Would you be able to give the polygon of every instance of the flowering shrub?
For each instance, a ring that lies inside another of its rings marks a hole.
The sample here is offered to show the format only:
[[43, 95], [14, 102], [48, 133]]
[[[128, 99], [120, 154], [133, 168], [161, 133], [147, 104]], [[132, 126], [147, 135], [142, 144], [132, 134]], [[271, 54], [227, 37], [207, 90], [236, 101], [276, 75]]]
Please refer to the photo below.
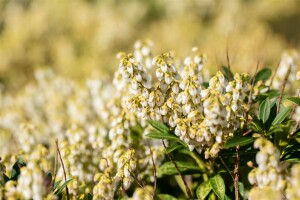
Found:
[[299, 161], [300, 141], [299, 95], [297, 91], [299, 75], [297, 71], [297, 53], [293, 51], [284, 53], [277, 69], [273, 72], [268, 68], [261, 68], [258, 64], [254, 74], [240, 73], [233, 74], [230, 68], [224, 66], [210, 77], [206, 65], [208, 56], [200, 52], [198, 48], [193, 48], [190, 55], [180, 62], [170, 53], [163, 53], [153, 57], [152, 43], [148, 41], [137, 41], [133, 54], [118, 53], [120, 64], [111, 84], [105, 85], [99, 80], [88, 80], [85, 85], [57, 76], [50, 70], [35, 71], [35, 81], [16, 94], [1, 94], [0, 129], [6, 136], [7, 145], [2, 144], [0, 168], [0, 199], [183, 199], [299, 199], [300, 173]]

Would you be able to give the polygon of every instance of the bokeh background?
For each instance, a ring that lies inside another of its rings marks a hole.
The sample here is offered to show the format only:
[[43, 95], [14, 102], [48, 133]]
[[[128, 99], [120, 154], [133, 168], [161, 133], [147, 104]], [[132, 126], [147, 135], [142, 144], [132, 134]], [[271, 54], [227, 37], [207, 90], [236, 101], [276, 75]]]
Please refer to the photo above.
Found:
[[214, 70], [226, 62], [226, 51], [228, 51], [232, 68], [237, 71], [251, 71], [257, 60], [267, 66], [275, 67], [283, 51], [290, 48], [299, 49], [300, 37], [300, 0], [231, 0], [227, 1], [219, 0], [126, 0], [71, 0], [0, 0], [0, 82], [4, 91], [16, 91], [23, 85], [31, 81], [36, 68], [52, 68], [57, 74], [81, 81], [87, 78], [100, 78], [104, 80], [111, 80], [112, 75], [118, 65], [118, 61], [115, 56], [119, 51], [132, 52], [133, 43], [138, 39], [151, 39], [154, 43], [154, 53], [159, 53], [171, 50], [180, 58], [188, 55], [192, 47], [197, 46], [208, 55], [208, 63], [209, 69]]

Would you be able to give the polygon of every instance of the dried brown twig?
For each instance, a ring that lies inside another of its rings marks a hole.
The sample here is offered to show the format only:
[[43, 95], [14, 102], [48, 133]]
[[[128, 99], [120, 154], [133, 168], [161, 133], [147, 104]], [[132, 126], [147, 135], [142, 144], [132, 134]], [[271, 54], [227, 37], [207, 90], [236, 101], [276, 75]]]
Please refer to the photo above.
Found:
[[[62, 158], [59, 147], [58, 143], [58, 139], [56, 139], [55, 143], [56, 141], [56, 146], [57, 150], [61, 163], [63, 170], [65, 182], [67, 181], [66, 171], [65, 168]], [[68, 187], [66, 184], [66, 190], [67, 200], [68, 200], [70, 199]]]
[[149, 141], [147, 138], [146, 142], [147, 140], [147, 144], [149, 148], [151, 156], [151, 160], [152, 160], [153, 167], [154, 181], [153, 194], [152, 198], [154, 199], [156, 193], [157, 185], [157, 179], [156, 166], [154, 160], [153, 152], [149, 143]]
[[219, 156], [220, 159], [222, 163], [225, 167], [228, 172], [232, 178], [234, 182], [234, 175], [225, 162], [221, 156]]
[[256, 77], [258, 70], [259, 66], [259, 62], [258, 60], [256, 67], [254, 75], [252, 80], [250, 92], [248, 102], [248, 108], [246, 114], [246, 122], [248, 118], [248, 114], [250, 110], [253, 103], [253, 91], [256, 78]]
[[52, 187], [53, 189], [55, 182], [57, 173], [58, 163], [58, 150], [56, 153], [55, 159], [54, 170], [54, 174], [53, 178]]
[[[174, 165], [180, 176], [185, 186], [186, 192], [188, 196], [189, 199], [192, 199], [192, 195], [190, 190], [185, 180], [178, 167], [172, 156], [166, 151], [167, 156], [168, 156], [171, 161]], [[166, 146], [164, 140], [162, 140], [163, 145], [165, 149], [165, 151], [167, 147]]]
[[239, 160], [240, 162], [239, 153], [239, 145], [237, 145], [236, 150], [236, 157], [235, 164], [234, 175], [234, 179], [235, 195], [235, 200], [239, 200], [239, 189], [238, 185], [239, 179]]
[[279, 111], [280, 110], [280, 106], [282, 99], [286, 84], [288, 80], [289, 74], [290, 76], [291, 68], [292, 66], [290, 65], [288, 70], [285, 76], [282, 86], [279, 99], [278, 101], [277, 110], [277, 115]]
[[281, 60], [279, 60], [279, 61], [273, 75], [271, 78], [270, 85], [268, 86], [272, 86], [273, 81], [277, 73], [278, 69], [280, 65]]

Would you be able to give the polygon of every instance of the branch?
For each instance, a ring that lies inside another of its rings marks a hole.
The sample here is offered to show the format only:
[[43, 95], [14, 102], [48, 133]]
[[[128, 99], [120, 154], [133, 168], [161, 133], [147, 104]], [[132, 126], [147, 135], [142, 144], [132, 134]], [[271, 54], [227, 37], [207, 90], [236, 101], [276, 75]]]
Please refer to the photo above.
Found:
[[143, 184], [139, 181], [137, 175], [136, 177], [134, 173], [130, 171], [131, 176], [132, 176], [138, 185], [143, 189], [144, 188], [144, 184]]
[[227, 63], [228, 67], [227, 65], [228, 69], [230, 69], [230, 61], [228, 49], [228, 45], [227, 44], [226, 51]]
[[163, 139], [162, 138], [162, 142], [164, 147], [166, 151], [166, 153], [169, 158], [174, 165], [180, 176], [185, 186], [186, 191], [189, 199], [192, 199], [192, 195], [190, 190], [185, 180], [178, 167], [172, 156], [167, 152], [166, 147], [166, 146]]
[[282, 99], [286, 84], [288, 80], [289, 75], [291, 71], [291, 65], [290, 65], [288, 70], [286, 74], [283, 82], [281, 91], [280, 96], [278, 101], [277, 110], [277, 115], [280, 109], [280, 106]]
[[278, 69], [280, 65], [281, 60], [279, 60], [279, 61], [273, 75], [271, 79], [269, 87], [270, 86], [271, 87], [274, 79], [277, 73]]
[[[55, 158], [54, 171], [54, 175], [53, 179], [52, 188], [54, 187], [55, 182], [57, 173], [58, 163], [58, 152], [57, 150]], [[56, 141], [57, 143], [57, 140]]]
[[[247, 110], [245, 114], [245, 116], [246, 114], [245, 119], [246, 124], [248, 121], [248, 117], [251, 107], [253, 103], [253, 90], [256, 77], [259, 66], [259, 61], [258, 59], [254, 74], [251, 85], [250, 93], [249, 95], [248, 106]], [[245, 124], [243, 129], [245, 130], [246, 127]]]
[[239, 153], [239, 145], [237, 145], [236, 150], [236, 157], [235, 164], [234, 175], [234, 179], [235, 195], [235, 200], [239, 200], [239, 189], [238, 185], [239, 179], [239, 160], [240, 162]]
[[[65, 168], [62, 158], [58, 144], [58, 139], [56, 139], [56, 145], [58, 154], [62, 165], [64, 175], [65, 183], [67, 180], [66, 172]], [[68, 187], [66, 184], [66, 190], [67, 200], [69, 200], [70, 199]]]
[[219, 157], [222, 163], [223, 164], [230, 175], [232, 177], [233, 181], [235, 180], [234, 177], [234, 175], [231, 171], [227, 165], [224, 161], [222, 157], [220, 155]]
[[259, 66], [259, 60], [258, 60], [254, 75], [252, 80], [250, 92], [248, 102], [248, 108], [246, 112], [245, 120], [247, 123], [248, 119], [248, 115], [250, 110], [253, 103], [253, 96], [252, 98], [253, 94], [253, 90], [256, 77]]
[[149, 143], [149, 141], [147, 138], [146, 142], [147, 140], [147, 144], [149, 148], [151, 156], [151, 158], [153, 166], [154, 182], [153, 196], [152, 196], [154, 200], [154, 198], [156, 193], [157, 185], [157, 179], [156, 166], [154, 160], [153, 152], [152, 151], [151, 147]]

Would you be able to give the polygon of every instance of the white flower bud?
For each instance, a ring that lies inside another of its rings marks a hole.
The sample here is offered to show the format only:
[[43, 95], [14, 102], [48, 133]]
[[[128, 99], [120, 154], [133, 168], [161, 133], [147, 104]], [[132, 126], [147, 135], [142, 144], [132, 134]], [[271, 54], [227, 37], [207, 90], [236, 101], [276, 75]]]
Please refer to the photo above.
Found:
[[201, 90], [201, 96], [202, 98], [206, 98], [207, 97], [209, 93], [209, 89], [203, 89], [205, 90]]
[[157, 77], [159, 81], [161, 81], [164, 73], [162, 72], [161, 68], [157, 68], [156, 73], [156, 77]]
[[189, 90], [190, 95], [193, 97], [197, 94], [197, 90], [194, 86], [190, 86], [188, 92]]
[[167, 72], [165, 75], [165, 81], [167, 85], [168, 83], [168, 85], [172, 82], [172, 78]]
[[161, 66], [161, 69], [165, 74], [168, 70], [168, 68], [166, 64], [165, 64]]
[[135, 77], [138, 82], [141, 82], [142, 80], [142, 75], [139, 73], [137, 73], [137, 75]]
[[127, 72], [130, 74], [134, 73], [133, 72], [133, 67], [131, 63], [128, 67], [127, 65]]

